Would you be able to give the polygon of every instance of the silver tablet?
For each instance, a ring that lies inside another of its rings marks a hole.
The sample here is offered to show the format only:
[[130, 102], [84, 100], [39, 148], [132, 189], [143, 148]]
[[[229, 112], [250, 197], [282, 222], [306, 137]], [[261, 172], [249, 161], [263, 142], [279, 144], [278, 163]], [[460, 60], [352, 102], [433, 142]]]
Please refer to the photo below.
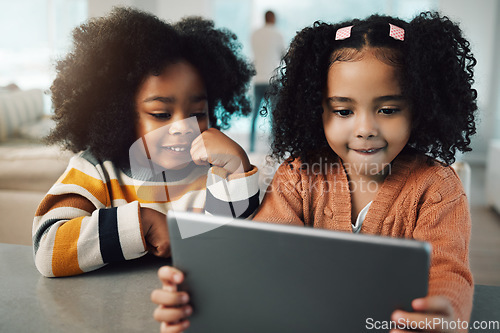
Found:
[[241, 220], [200, 214], [175, 212], [169, 215], [168, 222], [171, 242], [173, 265], [185, 272], [185, 280], [180, 289], [189, 291], [194, 312], [190, 318], [191, 326], [188, 332], [228, 332], [232, 333], [279, 332], [347, 332], [384, 331], [383, 325], [389, 325], [391, 313], [396, 309], [411, 310], [411, 300], [427, 295], [430, 247], [428, 243], [413, 240], [345, 233], [325, 230]]

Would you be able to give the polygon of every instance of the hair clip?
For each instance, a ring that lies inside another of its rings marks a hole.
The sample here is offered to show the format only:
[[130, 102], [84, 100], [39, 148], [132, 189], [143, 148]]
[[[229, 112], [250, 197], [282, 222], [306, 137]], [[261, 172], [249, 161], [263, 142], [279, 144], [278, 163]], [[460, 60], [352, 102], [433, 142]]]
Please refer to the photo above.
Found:
[[335, 40], [343, 40], [349, 38], [351, 34], [351, 28], [354, 26], [350, 25], [352, 26], [342, 27], [344, 28], [339, 28], [336, 32]]
[[390, 28], [389, 35], [391, 37], [398, 40], [403, 41], [404, 41], [404, 37], [405, 33], [404, 29], [389, 23]]

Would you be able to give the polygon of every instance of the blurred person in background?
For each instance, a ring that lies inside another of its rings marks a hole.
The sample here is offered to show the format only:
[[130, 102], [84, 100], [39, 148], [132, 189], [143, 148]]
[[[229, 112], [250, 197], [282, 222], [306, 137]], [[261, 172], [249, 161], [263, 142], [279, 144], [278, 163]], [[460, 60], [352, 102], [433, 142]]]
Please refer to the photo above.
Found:
[[275, 26], [276, 20], [275, 12], [270, 11], [265, 12], [265, 25], [253, 32], [251, 40], [255, 67], [257, 73], [254, 79], [254, 106], [252, 114], [252, 118], [250, 142], [250, 152], [253, 152], [255, 148], [255, 124], [263, 97], [269, 85], [269, 80], [278, 66], [285, 49], [283, 36]]

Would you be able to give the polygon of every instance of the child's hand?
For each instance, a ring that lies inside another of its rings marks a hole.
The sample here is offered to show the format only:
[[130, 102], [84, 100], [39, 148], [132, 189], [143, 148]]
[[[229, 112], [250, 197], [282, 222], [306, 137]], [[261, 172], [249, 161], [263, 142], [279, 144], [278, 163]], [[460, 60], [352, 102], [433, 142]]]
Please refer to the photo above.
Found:
[[195, 164], [202, 165], [209, 163], [216, 166], [222, 167], [230, 173], [241, 173], [250, 171], [251, 167], [248, 157], [243, 149], [235, 142], [227, 136], [218, 130], [213, 128], [209, 128], [203, 132], [192, 142], [190, 153]]
[[170, 257], [170, 247], [168, 230], [165, 215], [152, 209], [141, 207], [140, 209], [142, 229], [145, 240], [146, 241], [147, 251], [159, 257]]
[[457, 332], [453, 330], [444, 330], [441, 324], [445, 321], [449, 322], [447, 326], [456, 327], [450, 323], [455, 320], [452, 306], [449, 300], [442, 296], [429, 296], [424, 298], [414, 299], [412, 302], [412, 306], [415, 312], [406, 312], [401, 310], [397, 310], [393, 312], [391, 319], [397, 323], [403, 323], [407, 324], [407, 330], [392, 330], [389, 332], [394, 333], [409, 332], [414, 331], [410, 328], [420, 327], [415, 331], [435, 332]]
[[192, 309], [190, 305], [188, 305], [189, 297], [186, 292], [177, 292], [177, 285], [182, 282], [184, 278], [183, 273], [174, 267], [164, 266], [158, 270], [158, 276], [162, 282], [164, 288], [155, 290], [151, 293], [151, 300], [158, 305], [154, 312], [153, 316], [156, 320], [161, 322], [161, 333], [174, 333], [181, 332], [189, 326], [189, 321], [185, 318], [192, 314]]

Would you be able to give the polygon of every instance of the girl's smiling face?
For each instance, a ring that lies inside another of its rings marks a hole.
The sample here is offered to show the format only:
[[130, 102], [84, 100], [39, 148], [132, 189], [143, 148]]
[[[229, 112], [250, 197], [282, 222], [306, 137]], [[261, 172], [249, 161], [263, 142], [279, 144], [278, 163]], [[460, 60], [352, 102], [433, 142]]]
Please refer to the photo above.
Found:
[[325, 135], [330, 147], [342, 160], [348, 174], [377, 179], [384, 168], [388, 166], [407, 144], [411, 131], [411, 116], [408, 103], [402, 95], [397, 74], [397, 68], [381, 61], [369, 49], [364, 51], [353, 61], [337, 61], [332, 64], [328, 72], [327, 83], [323, 100], [323, 122]]
[[135, 98], [136, 110], [138, 116], [136, 126], [136, 137], [143, 140], [146, 147], [146, 153], [154, 163], [166, 169], [181, 169], [191, 162], [190, 150], [192, 141], [202, 132], [206, 130], [209, 124], [207, 94], [204, 82], [198, 71], [189, 62], [182, 61], [166, 66], [159, 75], [149, 75], [140, 86]]

